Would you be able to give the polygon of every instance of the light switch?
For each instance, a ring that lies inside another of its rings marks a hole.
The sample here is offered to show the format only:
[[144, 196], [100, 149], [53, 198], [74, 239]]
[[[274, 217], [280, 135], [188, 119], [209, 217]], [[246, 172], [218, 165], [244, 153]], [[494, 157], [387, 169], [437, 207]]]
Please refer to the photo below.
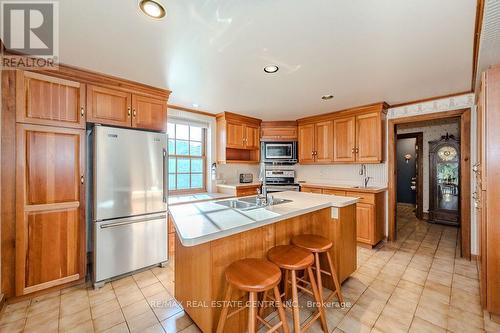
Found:
[[331, 218], [334, 219], [338, 219], [339, 217], [339, 209], [335, 207], [332, 207], [331, 210]]

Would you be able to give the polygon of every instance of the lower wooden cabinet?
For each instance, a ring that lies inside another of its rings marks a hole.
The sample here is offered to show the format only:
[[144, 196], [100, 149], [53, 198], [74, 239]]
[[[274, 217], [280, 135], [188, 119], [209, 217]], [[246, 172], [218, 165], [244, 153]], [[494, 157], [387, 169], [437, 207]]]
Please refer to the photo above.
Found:
[[84, 170], [84, 146], [85, 130], [33, 125], [17, 124], [16, 131], [17, 141], [16, 198], [16, 295], [22, 295], [85, 278], [85, 209]]
[[342, 196], [355, 197], [359, 198], [359, 202], [356, 205], [356, 216], [357, 238], [357, 242], [373, 246], [374, 246], [380, 242], [384, 237], [385, 213], [385, 192], [369, 193], [363, 191], [359, 191], [336, 189], [314, 185], [301, 185], [301, 192], [324, 194]]

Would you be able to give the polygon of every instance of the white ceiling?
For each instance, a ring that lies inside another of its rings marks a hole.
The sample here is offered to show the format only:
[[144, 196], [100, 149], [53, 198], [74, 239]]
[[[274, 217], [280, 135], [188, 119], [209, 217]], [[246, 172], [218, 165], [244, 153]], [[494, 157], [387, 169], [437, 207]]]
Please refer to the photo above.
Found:
[[[196, 103], [201, 110], [212, 112], [231, 111], [270, 120], [286, 120], [381, 101], [392, 104], [469, 90], [471, 83], [473, 41], [476, 0], [353, 0], [162, 0], [168, 11], [166, 19], [157, 22], [139, 13], [137, 0], [60, 0], [60, 62], [90, 69], [173, 90], [170, 103], [188, 107]], [[263, 66], [272, 63], [279, 65], [281, 70], [274, 75], [263, 73]], [[334, 100], [322, 101], [321, 95], [333, 93]]]

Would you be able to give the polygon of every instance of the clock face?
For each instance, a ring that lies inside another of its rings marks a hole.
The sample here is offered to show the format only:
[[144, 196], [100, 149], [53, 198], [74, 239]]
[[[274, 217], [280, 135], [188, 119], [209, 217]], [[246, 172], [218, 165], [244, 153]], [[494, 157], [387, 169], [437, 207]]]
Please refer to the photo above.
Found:
[[438, 150], [437, 154], [441, 161], [442, 161], [446, 162], [455, 160], [457, 156], [457, 151], [454, 147], [450, 146], [443, 146]]

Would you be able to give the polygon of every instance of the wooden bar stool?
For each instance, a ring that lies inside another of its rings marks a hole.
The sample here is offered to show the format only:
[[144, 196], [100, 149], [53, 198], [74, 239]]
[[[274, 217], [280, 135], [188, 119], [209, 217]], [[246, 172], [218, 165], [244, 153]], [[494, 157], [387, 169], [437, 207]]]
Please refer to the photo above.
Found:
[[[314, 257], [310, 251], [291, 245], [281, 245], [270, 249], [267, 254], [269, 260], [285, 270], [286, 274], [285, 284], [285, 298], [288, 284], [288, 275], [291, 275], [292, 299], [292, 306], [294, 329], [294, 333], [304, 332], [310, 327], [315, 320], [320, 319], [321, 325], [324, 332], [328, 332], [328, 329], [323, 305], [314, 277], [311, 267], [314, 261]], [[298, 301], [298, 289], [312, 295], [315, 301], [318, 305], [316, 314], [302, 327], [300, 325], [300, 319]], [[305, 270], [308, 274], [312, 291], [296, 283], [305, 280], [297, 276], [297, 271]], [[264, 297], [267, 295], [265, 292]]]
[[[316, 273], [316, 279], [321, 299], [327, 302], [336, 294], [340, 303], [344, 303], [344, 299], [342, 295], [340, 285], [329, 251], [333, 245], [331, 241], [324, 237], [318, 235], [308, 234], [304, 234], [293, 237], [291, 242], [296, 246], [312, 252], [314, 256], [315, 265], [314, 269]], [[334, 287], [335, 285], [335, 290], [330, 294], [326, 300], [323, 297], [323, 291], [321, 274], [331, 276]], [[320, 254], [322, 254], [325, 253], [329, 268], [329, 272], [320, 268]]]
[[[227, 319], [248, 307], [249, 308], [248, 329], [248, 333], [255, 333], [257, 319], [270, 329], [266, 332], [273, 332], [282, 327], [284, 333], [288, 333], [289, 331], [284, 309], [279, 292], [278, 285], [281, 280], [281, 271], [277, 266], [266, 260], [254, 258], [249, 258], [236, 261], [229, 266], [225, 272], [226, 280], [228, 284], [225, 295], [223, 306], [217, 328], [217, 333], [222, 333]], [[266, 292], [272, 289], [276, 299], [275, 301], [280, 320], [276, 325], [272, 326], [257, 314], [257, 307], [258, 303], [257, 296], [258, 292]], [[233, 288], [235, 288], [249, 293], [249, 301], [247, 306], [241, 307], [228, 314], [229, 309], [228, 304], [230, 301]]]

